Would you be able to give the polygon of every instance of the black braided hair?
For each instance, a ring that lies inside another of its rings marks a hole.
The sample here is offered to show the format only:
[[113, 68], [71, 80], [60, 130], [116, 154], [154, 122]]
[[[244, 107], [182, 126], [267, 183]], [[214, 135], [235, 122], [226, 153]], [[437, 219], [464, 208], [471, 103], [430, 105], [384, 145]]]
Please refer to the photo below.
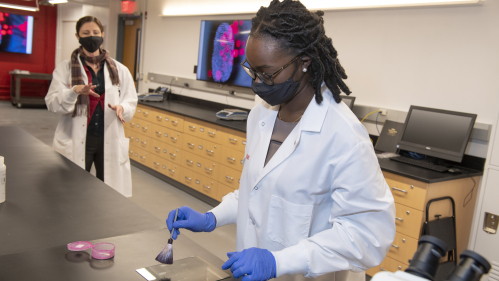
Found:
[[324, 11], [310, 12], [300, 1], [290, 0], [273, 0], [268, 7], [261, 7], [252, 21], [252, 27], [249, 35], [255, 38], [271, 38], [278, 40], [279, 44], [284, 52], [297, 55], [302, 54], [310, 57], [312, 61], [309, 69], [312, 75], [311, 80], [312, 85], [315, 91], [315, 98], [317, 103], [321, 104], [323, 100], [321, 89], [321, 85], [323, 81], [331, 91], [336, 102], [341, 102], [340, 93], [343, 92], [348, 95], [352, 93], [342, 79], [348, 79], [345, 71], [341, 65], [338, 58], [338, 54], [332, 43], [332, 39], [325, 35], [323, 15]]

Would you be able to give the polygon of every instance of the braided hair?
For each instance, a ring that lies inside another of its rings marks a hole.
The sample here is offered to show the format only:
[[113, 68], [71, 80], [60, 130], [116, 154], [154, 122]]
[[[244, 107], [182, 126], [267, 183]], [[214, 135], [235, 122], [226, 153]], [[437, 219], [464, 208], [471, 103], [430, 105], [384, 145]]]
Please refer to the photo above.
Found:
[[332, 43], [332, 39], [325, 35], [323, 15], [324, 11], [310, 12], [300, 1], [288, 0], [273, 0], [268, 7], [261, 7], [252, 21], [252, 27], [249, 35], [255, 38], [259, 38], [266, 39], [271, 38], [278, 41], [281, 49], [286, 53], [297, 55], [301, 54], [310, 57], [312, 61], [309, 68], [312, 75], [311, 82], [315, 92], [316, 103], [321, 104], [323, 100], [321, 88], [323, 80], [332, 93], [334, 98], [337, 103], [341, 102], [340, 93], [343, 92], [348, 95], [352, 93], [342, 79], [348, 79], [345, 71], [341, 65], [338, 58], [338, 54]]

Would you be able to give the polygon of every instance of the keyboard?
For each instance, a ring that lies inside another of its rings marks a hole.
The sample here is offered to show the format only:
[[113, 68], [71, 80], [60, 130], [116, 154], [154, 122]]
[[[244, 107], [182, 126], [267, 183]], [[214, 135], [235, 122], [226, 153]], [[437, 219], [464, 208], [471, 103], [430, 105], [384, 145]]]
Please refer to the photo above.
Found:
[[443, 166], [437, 165], [436, 165], [432, 163], [427, 160], [420, 160], [408, 157], [402, 156], [398, 156], [400, 157], [396, 157], [388, 158], [391, 160], [416, 166], [423, 168], [428, 169], [439, 172], [445, 172], [449, 169]]

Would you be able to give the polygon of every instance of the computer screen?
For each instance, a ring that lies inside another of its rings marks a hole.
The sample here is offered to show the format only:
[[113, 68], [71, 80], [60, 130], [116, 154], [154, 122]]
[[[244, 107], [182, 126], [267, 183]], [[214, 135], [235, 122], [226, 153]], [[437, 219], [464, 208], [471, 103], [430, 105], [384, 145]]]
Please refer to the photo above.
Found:
[[32, 53], [33, 23], [33, 16], [28, 16], [9, 13], [4, 12], [0, 12], [0, 51], [17, 53], [30, 54]]
[[404, 130], [398, 147], [401, 149], [436, 157], [443, 159], [459, 162], [461, 161], [472, 131], [477, 115], [459, 112], [428, 108], [415, 106], [411, 106], [404, 125]]
[[197, 71], [197, 80], [200, 80], [217, 83], [245, 87], [251, 87], [252, 79], [244, 70], [240, 65], [245, 59], [245, 48], [251, 27], [251, 20], [214, 20], [210, 21], [201, 21], [201, 27]]
[[341, 96], [343, 102], [351, 109], [353, 108], [354, 102], [356, 97], [350, 96], [340, 95], [340, 98]]

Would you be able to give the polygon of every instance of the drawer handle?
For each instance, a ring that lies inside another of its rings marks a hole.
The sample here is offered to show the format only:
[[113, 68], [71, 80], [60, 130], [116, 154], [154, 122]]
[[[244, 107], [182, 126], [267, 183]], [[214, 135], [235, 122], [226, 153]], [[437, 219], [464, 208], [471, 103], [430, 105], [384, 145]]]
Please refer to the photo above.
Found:
[[195, 181], [196, 184], [200, 184], [200, 181], [198, 180]]
[[140, 128], [140, 124], [137, 124], [136, 127], [139, 128]]
[[146, 142], [140, 142], [144, 145], [146, 145], [148, 143]]
[[206, 151], [213, 154], [214, 152], [215, 151], [206, 149]]
[[175, 125], [179, 124], [178, 123], [177, 121], [172, 120], [171, 122]]
[[145, 157], [141, 156], [139, 157], [145, 160], [147, 158]]
[[195, 145], [191, 143], [186, 143], [190, 146], [193, 146], [194, 148]]
[[162, 150], [158, 147], [154, 147], [156, 151], [157, 150], [159, 151]]
[[190, 182], [192, 179], [186, 176], [185, 175], [185, 179], [189, 180]]
[[170, 153], [169, 153], [172, 157], [176, 157], [176, 154]]
[[243, 141], [242, 144], [245, 145], [246, 145], [246, 141]]
[[391, 247], [398, 249], [399, 249], [399, 246], [392, 244]]
[[134, 127], [135, 123], [130, 123], [130, 126], [133, 127]]
[[217, 133], [208, 131], [208, 134], [213, 135], [215, 135]]
[[143, 112], [143, 115], [146, 116], [148, 115], [148, 112]]
[[139, 156], [138, 155], [138, 153], [135, 153], [135, 157]]
[[392, 191], [393, 190], [401, 192], [406, 193], [408, 192], [405, 190], [404, 190], [394, 187], [392, 187]]
[[175, 171], [170, 169], [167, 170], [173, 173], [175, 173]]
[[195, 130], [195, 126], [190, 126], [189, 124], [189, 128], [193, 130]]
[[399, 221], [403, 221], [403, 218], [400, 218], [396, 217], [395, 219]]
[[170, 118], [165, 117], [165, 119], [164, 117], [165, 121], [167, 121], [168, 123], [169, 119]]
[[160, 116], [156, 116], [156, 117], [158, 121], [162, 121], [162, 117]]
[[237, 159], [233, 158], [227, 157], [228, 160], [235, 161]]
[[233, 142], [237, 142], [237, 139], [234, 139], [229, 137], [229, 140]]
[[166, 166], [164, 165], [161, 166], [163, 167], [161, 168], [166, 169]]
[[165, 149], [163, 149], [163, 153], [167, 153], [167, 150]]
[[157, 132], [155, 132], [158, 137], [162, 136], [161, 135], [161, 132], [155, 131]]
[[172, 140], [176, 142], [177, 140], [177, 138], [171, 137]]
[[204, 185], [202, 186], [206, 188], [208, 189], [211, 189], [211, 187]]
[[193, 161], [187, 160], [186, 158], [186, 162], [193, 164]]
[[131, 136], [128, 138], [133, 141], [134, 138]]
[[226, 178], [230, 180], [235, 180], [233, 178], [229, 176], [225, 176]]
[[133, 151], [129, 151], [130, 154], [133, 154]]
[[136, 142], [139, 142], [140, 141], [137, 137], [136, 140]]
[[139, 109], [137, 109], [137, 112], [140, 113], [142, 111]]
[[212, 169], [210, 169], [206, 167], [205, 166], [205, 170], [207, 170], [211, 172], [212, 172]]
[[160, 164], [155, 162], [152, 163], [156, 165], [159, 167]]
[[166, 133], [165, 132], [164, 137], [168, 137], [168, 133]]
[[147, 127], [143, 127], [141, 128], [145, 131], [147, 131], [148, 128]]
[[382, 267], [380, 267], [381, 272], [382, 271], [386, 271], [387, 270]]

